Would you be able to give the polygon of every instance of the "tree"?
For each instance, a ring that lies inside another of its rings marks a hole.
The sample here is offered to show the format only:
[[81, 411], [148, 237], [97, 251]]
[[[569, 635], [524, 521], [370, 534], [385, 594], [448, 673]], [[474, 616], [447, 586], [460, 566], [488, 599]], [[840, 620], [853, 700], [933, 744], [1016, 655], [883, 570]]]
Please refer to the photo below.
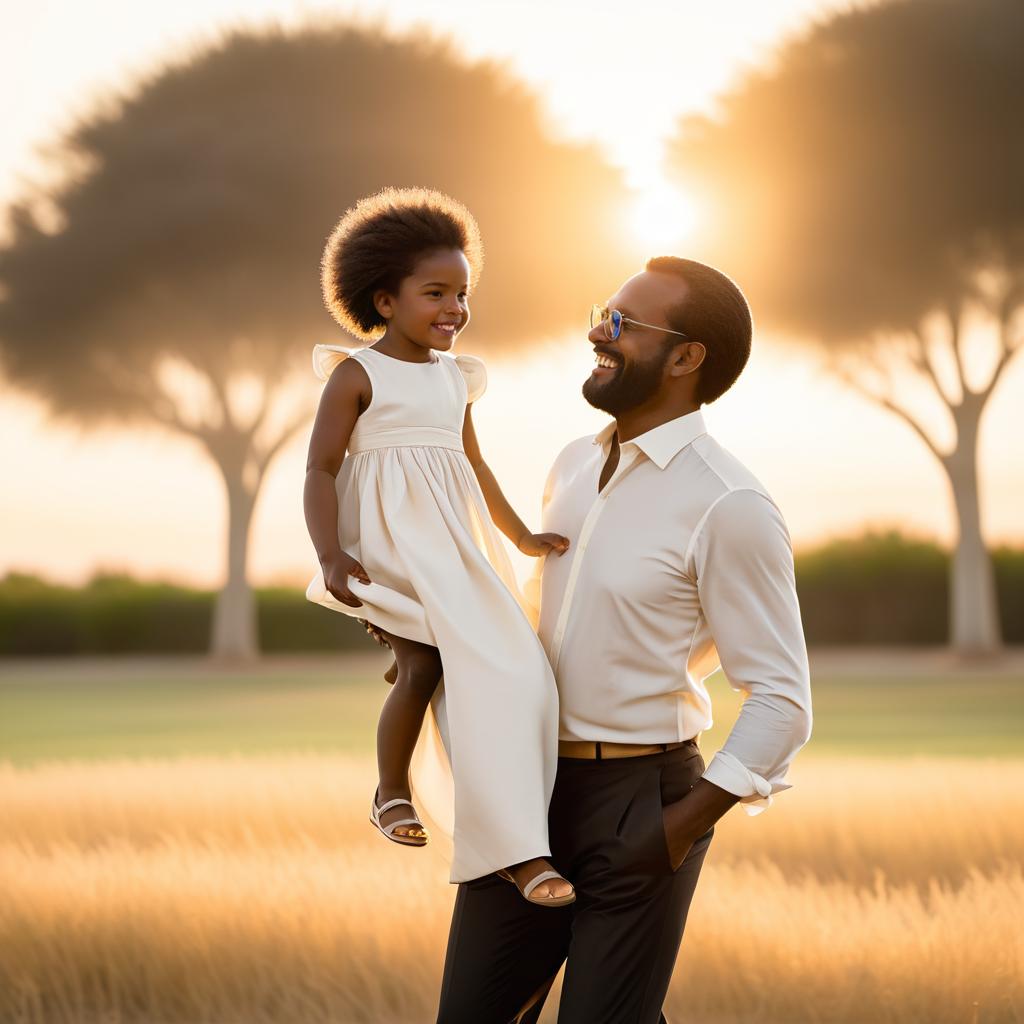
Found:
[[[59, 187], [22, 198], [10, 211], [10, 241], [0, 253], [0, 354], [9, 381], [44, 398], [54, 417], [87, 424], [104, 421], [156, 423], [196, 441], [217, 465], [226, 489], [229, 512], [226, 581], [215, 612], [212, 647], [220, 655], [249, 656], [256, 651], [254, 602], [246, 573], [250, 519], [267, 466], [309, 416], [308, 357], [312, 344], [337, 332], [320, 300], [318, 263], [325, 239], [341, 213], [358, 198], [387, 185], [420, 185], [447, 190], [475, 210], [488, 248], [488, 263], [474, 304], [473, 351], [521, 345], [582, 321], [592, 295], [617, 274], [613, 230], [601, 213], [620, 204], [620, 180], [590, 149], [556, 142], [545, 133], [535, 100], [493, 64], [462, 64], [441, 41], [418, 42], [340, 26], [299, 32], [234, 33], [212, 48], [155, 72], [129, 95], [81, 120], [62, 140], [61, 152], [69, 170]], [[297, 405], [290, 373], [301, 364], [307, 385]]]
[[[1014, 0], [896, 0], [836, 15], [783, 46], [770, 68], [751, 74], [722, 99], [715, 115], [684, 119], [670, 150], [673, 171], [707, 202], [716, 239], [706, 249], [745, 285], [760, 316], [793, 335], [823, 343], [830, 364], [846, 382], [907, 424], [940, 463], [950, 485], [958, 528], [951, 574], [950, 622], [952, 646], [963, 654], [994, 652], [1001, 644], [991, 561], [982, 537], [977, 466], [978, 433], [984, 407], [1022, 343], [1021, 318], [1024, 289], [1024, 147], [1020, 125], [1020, 100], [1024, 92], [1024, 7]], [[998, 352], [986, 367], [973, 336], [986, 331]], [[941, 409], [946, 428], [936, 430], [932, 413]], [[923, 392], [932, 404], [931, 413], [919, 401]]]

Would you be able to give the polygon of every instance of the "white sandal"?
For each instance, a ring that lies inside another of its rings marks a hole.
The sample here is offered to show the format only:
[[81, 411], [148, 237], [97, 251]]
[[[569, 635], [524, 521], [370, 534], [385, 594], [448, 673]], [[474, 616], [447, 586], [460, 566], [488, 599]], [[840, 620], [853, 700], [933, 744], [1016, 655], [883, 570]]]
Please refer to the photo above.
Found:
[[[394, 829], [406, 825], [414, 825], [426, 831], [424, 825], [415, 814], [415, 808], [410, 800], [399, 798], [390, 800], [378, 807], [376, 802], [379, 790], [375, 794], [372, 802], [369, 820], [385, 837], [392, 841], [400, 844], [420, 847], [427, 844], [430, 836], [394, 835]], [[407, 805], [413, 809], [413, 817], [394, 821], [385, 826], [380, 823], [380, 816], [390, 809], [400, 805]]]
[[[567, 881], [559, 872], [552, 870], [547, 870], [541, 872], [532, 879], [519, 891], [527, 901], [539, 906], [558, 907], [570, 904], [576, 900], [575, 889], [563, 896], [532, 899], [532, 893], [542, 883], [549, 880], [557, 879]], [[514, 878], [507, 870], [500, 870], [496, 873], [501, 877], [511, 882], [519, 888]]]

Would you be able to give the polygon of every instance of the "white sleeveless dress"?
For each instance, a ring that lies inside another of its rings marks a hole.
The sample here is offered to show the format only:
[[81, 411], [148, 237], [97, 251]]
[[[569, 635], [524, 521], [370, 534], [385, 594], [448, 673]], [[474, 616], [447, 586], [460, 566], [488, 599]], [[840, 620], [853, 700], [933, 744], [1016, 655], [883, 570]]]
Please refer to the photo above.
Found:
[[363, 565], [372, 582], [367, 585], [350, 578], [350, 589], [364, 604], [358, 609], [341, 604], [328, 592], [319, 570], [307, 589], [307, 599], [398, 635], [439, 648], [444, 678], [431, 704], [412, 767], [414, 799], [435, 826], [453, 836], [452, 882], [466, 881], [531, 858], [549, 855], [547, 814], [557, 763], [558, 704], [553, 675], [483, 494], [462, 446], [464, 408], [486, 390], [486, 367], [477, 357], [431, 352], [431, 362], [412, 363], [372, 350], [317, 344], [313, 354], [314, 371], [324, 380], [344, 358], [358, 359], [372, 382], [372, 400], [356, 422], [337, 481], [340, 547]]

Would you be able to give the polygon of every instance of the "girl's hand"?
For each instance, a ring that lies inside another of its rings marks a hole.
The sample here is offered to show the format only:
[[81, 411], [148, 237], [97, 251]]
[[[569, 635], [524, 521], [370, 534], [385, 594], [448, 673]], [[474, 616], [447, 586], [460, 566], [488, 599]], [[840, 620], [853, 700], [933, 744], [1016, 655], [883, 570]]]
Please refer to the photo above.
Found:
[[529, 556], [540, 557], [553, 551], [560, 556], [570, 547], [569, 539], [556, 533], [546, 532], [537, 534], [528, 533], [523, 535], [517, 546], [519, 551]]
[[365, 570], [360, 563], [345, 552], [323, 565], [324, 580], [326, 588], [338, 601], [351, 607], [361, 607], [362, 603], [350, 590], [348, 584], [348, 577], [352, 576], [366, 585], [371, 582]]

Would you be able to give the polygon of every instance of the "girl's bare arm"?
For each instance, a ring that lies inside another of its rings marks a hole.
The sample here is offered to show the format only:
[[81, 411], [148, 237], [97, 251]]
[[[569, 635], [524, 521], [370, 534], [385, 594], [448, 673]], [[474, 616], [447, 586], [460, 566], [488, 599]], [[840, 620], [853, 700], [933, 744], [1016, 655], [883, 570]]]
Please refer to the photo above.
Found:
[[463, 444], [465, 452], [472, 466], [485, 498], [489, 512], [496, 525], [524, 554], [541, 555], [554, 548], [561, 555], [569, 546], [569, 539], [553, 533], [532, 534], [509, 504], [492, 472], [482, 456], [471, 416], [472, 404], [467, 404], [463, 428]]
[[369, 404], [372, 390], [366, 371], [356, 360], [346, 360], [336, 368], [324, 387], [309, 443], [303, 498], [306, 525], [322, 568], [327, 589], [341, 602], [357, 608], [363, 603], [348, 589], [348, 576], [353, 576], [365, 583], [370, 582], [363, 567], [341, 549], [338, 536], [338, 505], [335, 479], [342, 466], [350, 436], [360, 412]]

